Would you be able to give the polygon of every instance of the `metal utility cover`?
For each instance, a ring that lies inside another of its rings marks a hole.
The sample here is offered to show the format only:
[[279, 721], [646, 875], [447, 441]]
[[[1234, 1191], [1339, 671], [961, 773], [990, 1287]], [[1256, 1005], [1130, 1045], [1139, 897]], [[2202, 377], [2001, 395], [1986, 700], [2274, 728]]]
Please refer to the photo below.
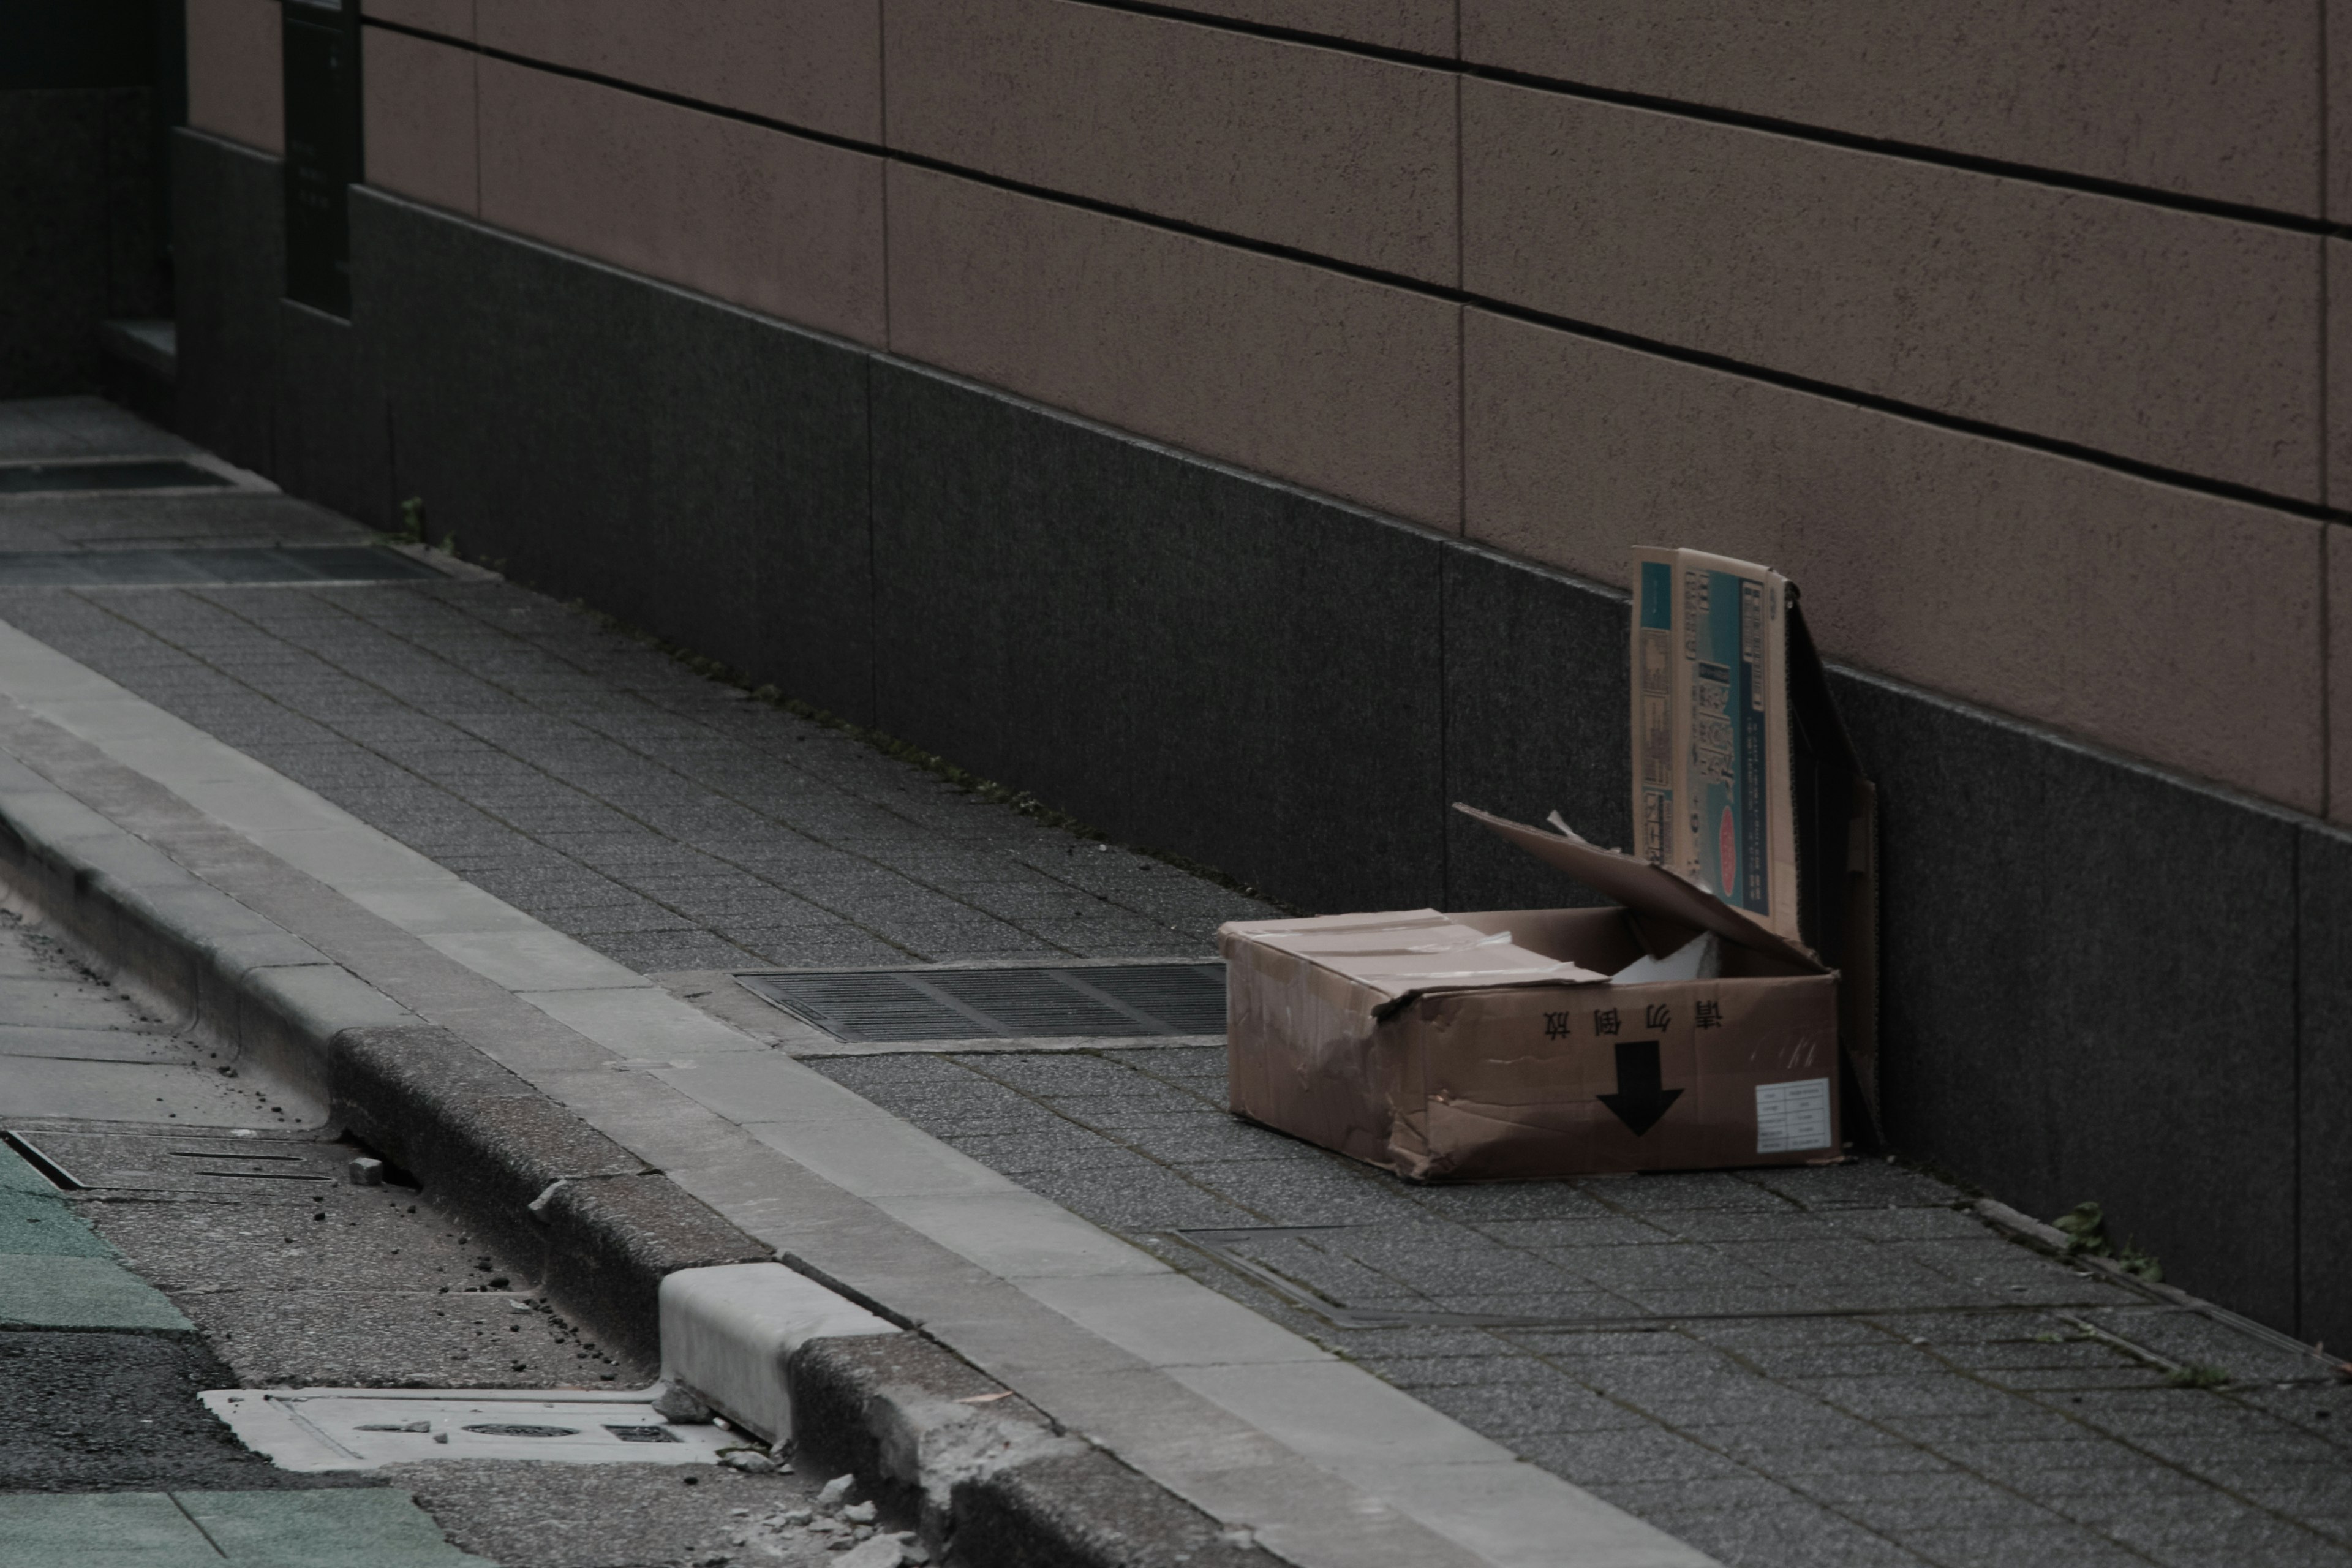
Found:
[[845, 1042], [907, 1043], [946, 1040], [1064, 1037], [1138, 1037], [1222, 1035], [1225, 1026], [1225, 976], [1222, 961], [1181, 963], [970, 968], [749, 974], [737, 977], [752, 993]]
[[154, 1134], [77, 1132], [20, 1128], [5, 1131], [6, 1142], [59, 1184], [74, 1188], [123, 1191], [250, 1194], [301, 1194], [303, 1202], [315, 1187], [341, 1184], [352, 1151], [348, 1147], [300, 1140], [187, 1133]]
[[437, 579], [444, 575], [430, 565], [386, 547], [368, 545], [338, 546], [254, 546], [207, 548], [21, 552], [0, 553], [0, 586], [134, 586], [205, 584], [226, 585]]
[[442, 1459], [520, 1459], [573, 1464], [620, 1463], [712, 1464], [724, 1449], [751, 1446], [751, 1440], [718, 1425], [672, 1425], [653, 1409], [651, 1390], [608, 1394], [572, 1390], [415, 1391], [345, 1389], [210, 1390], [198, 1397], [247, 1447], [266, 1455], [281, 1468], [299, 1471], [364, 1470], [396, 1463]]

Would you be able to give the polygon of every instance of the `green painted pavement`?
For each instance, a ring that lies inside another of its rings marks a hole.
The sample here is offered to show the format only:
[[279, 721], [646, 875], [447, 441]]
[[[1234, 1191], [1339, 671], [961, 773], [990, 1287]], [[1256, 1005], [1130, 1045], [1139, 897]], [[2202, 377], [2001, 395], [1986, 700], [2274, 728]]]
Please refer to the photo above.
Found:
[[186, 1331], [193, 1327], [164, 1296], [121, 1265], [116, 1253], [37, 1170], [5, 1145], [0, 1145], [0, 1327]]
[[35, 1193], [55, 1197], [57, 1189], [36, 1169], [5, 1143], [0, 1143], [0, 1192]]
[[0, 1253], [0, 1328], [105, 1329], [142, 1331], [191, 1331], [193, 1326], [163, 1294], [108, 1258]]
[[115, 1258], [117, 1254], [68, 1205], [53, 1194], [28, 1193], [0, 1185], [0, 1254], [41, 1254], [101, 1258]]
[[135, 1492], [103, 1494], [0, 1494], [0, 1568], [497, 1568], [488, 1560], [457, 1551], [407, 1492], [385, 1489], [337, 1489], [318, 1490]]
[[221, 1556], [165, 1493], [0, 1495], [0, 1568], [179, 1568], [184, 1564], [220, 1568]]

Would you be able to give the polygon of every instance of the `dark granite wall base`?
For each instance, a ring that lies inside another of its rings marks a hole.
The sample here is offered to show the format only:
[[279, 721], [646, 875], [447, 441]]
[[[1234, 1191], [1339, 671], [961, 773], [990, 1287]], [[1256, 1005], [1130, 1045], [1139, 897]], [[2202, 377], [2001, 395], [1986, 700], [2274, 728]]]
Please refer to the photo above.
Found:
[[456, 533], [461, 552], [685, 644], [842, 714], [864, 721], [872, 714], [871, 589], [867, 511], [867, 356], [695, 297], [555, 255], [362, 191], [352, 198], [354, 323], [381, 358], [393, 451], [389, 491], [422, 500], [432, 539]]
[[[302, 410], [277, 418], [278, 478], [320, 499], [422, 496], [433, 533], [526, 581], [591, 604], [1040, 796], [1129, 840], [1203, 860], [1309, 909], [1523, 907], [1580, 897], [1447, 811], [1457, 798], [1530, 819], [1554, 808], [1602, 842], [1626, 841], [1627, 623], [1623, 596], [370, 193], [353, 200], [354, 313], [347, 350], [287, 326], [275, 293], [276, 221], [253, 176], [276, 165], [194, 140], [183, 185], [213, 192], [188, 239], [209, 258], [182, 374], [213, 389], [215, 410]], [[1845, 671], [1833, 684], [1883, 799], [1884, 1099], [1891, 1142], [2045, 1216], [2094, 1198], [2182, 1285], [2305, 1335], [2352, 1342], [2352, 837], [1889, 683]], [[343, 435], [311, 435], [317, 408], [349, 402]], [[225, 413], [205, 440], [252, 438]]]
[[2299, 1179], [2293, 1190], [2300, 1234], [2298, 1333], [2330, 1345], [2341, 1360], [2352, 1360], [2352, 836], [2307, 826], [2298, 836], [2296, 875], [2299, 910], [2299, 1059], [2297, 1070]]
[[154, 316], [164, 310], [165, 285], [157, 242], [151, 94], [142, 88], [88, 87], [0, 89], [0, 398], [96, 392], [103, 372], [97, 328], [104, 319]]
[[1443, 844], [1425, 826], [1439, 794], [1440, 542], [1430, 536], [1130, 441], [900, 364], [876, 364], [874, 534], [877, 723], [982, 773], [1021, 785], [1121, 837], [1180, 852], [1316, 908], [1413, 906], [1441, 896]]
[[180, 432], [240, 466], [274, 474], [274, 426], [282, 397], [308, 390], [295, 382], [279, 388], [278, 348], [285, 272], [281, 162], [184, 130], [174, 143], [175, 274], [177, 289], [177, 375]]

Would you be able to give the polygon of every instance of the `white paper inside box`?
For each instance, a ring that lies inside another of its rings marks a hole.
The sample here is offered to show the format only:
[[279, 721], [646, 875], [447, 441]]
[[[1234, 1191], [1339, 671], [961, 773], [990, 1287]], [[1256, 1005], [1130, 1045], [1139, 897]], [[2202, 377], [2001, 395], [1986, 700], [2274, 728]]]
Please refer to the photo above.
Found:
[[[1230, 1106], [1238, 1114], [1416, 1180], [1486, 1180], [1817, 1162], [1839, 1157], [1837, 979], [1811, 952], [1669, 872], [1574, 838], [1472, 814], [1522, 847], [1620, 900], [1621, 907], [1443, 914], [1433, 910], [1226, 924], [1219, 937], [1228, 964]], [[1711, 931], [1718, 972], [1710, 976], [1643, 981], [1612, 978], [1644, 958], [1664, 958]]]

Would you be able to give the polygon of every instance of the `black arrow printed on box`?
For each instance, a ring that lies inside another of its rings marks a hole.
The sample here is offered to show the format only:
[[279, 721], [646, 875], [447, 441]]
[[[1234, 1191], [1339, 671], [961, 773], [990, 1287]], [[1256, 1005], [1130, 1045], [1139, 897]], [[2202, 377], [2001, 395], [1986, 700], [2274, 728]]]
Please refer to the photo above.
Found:
[[1621, 1041], [1615, 1044], [1618, 1092], [1595, 1096], [1638, 1137], [1651, 1130], [1683, 1094], [1682, 1089], [1664, 1089], [1659, 1041]]

